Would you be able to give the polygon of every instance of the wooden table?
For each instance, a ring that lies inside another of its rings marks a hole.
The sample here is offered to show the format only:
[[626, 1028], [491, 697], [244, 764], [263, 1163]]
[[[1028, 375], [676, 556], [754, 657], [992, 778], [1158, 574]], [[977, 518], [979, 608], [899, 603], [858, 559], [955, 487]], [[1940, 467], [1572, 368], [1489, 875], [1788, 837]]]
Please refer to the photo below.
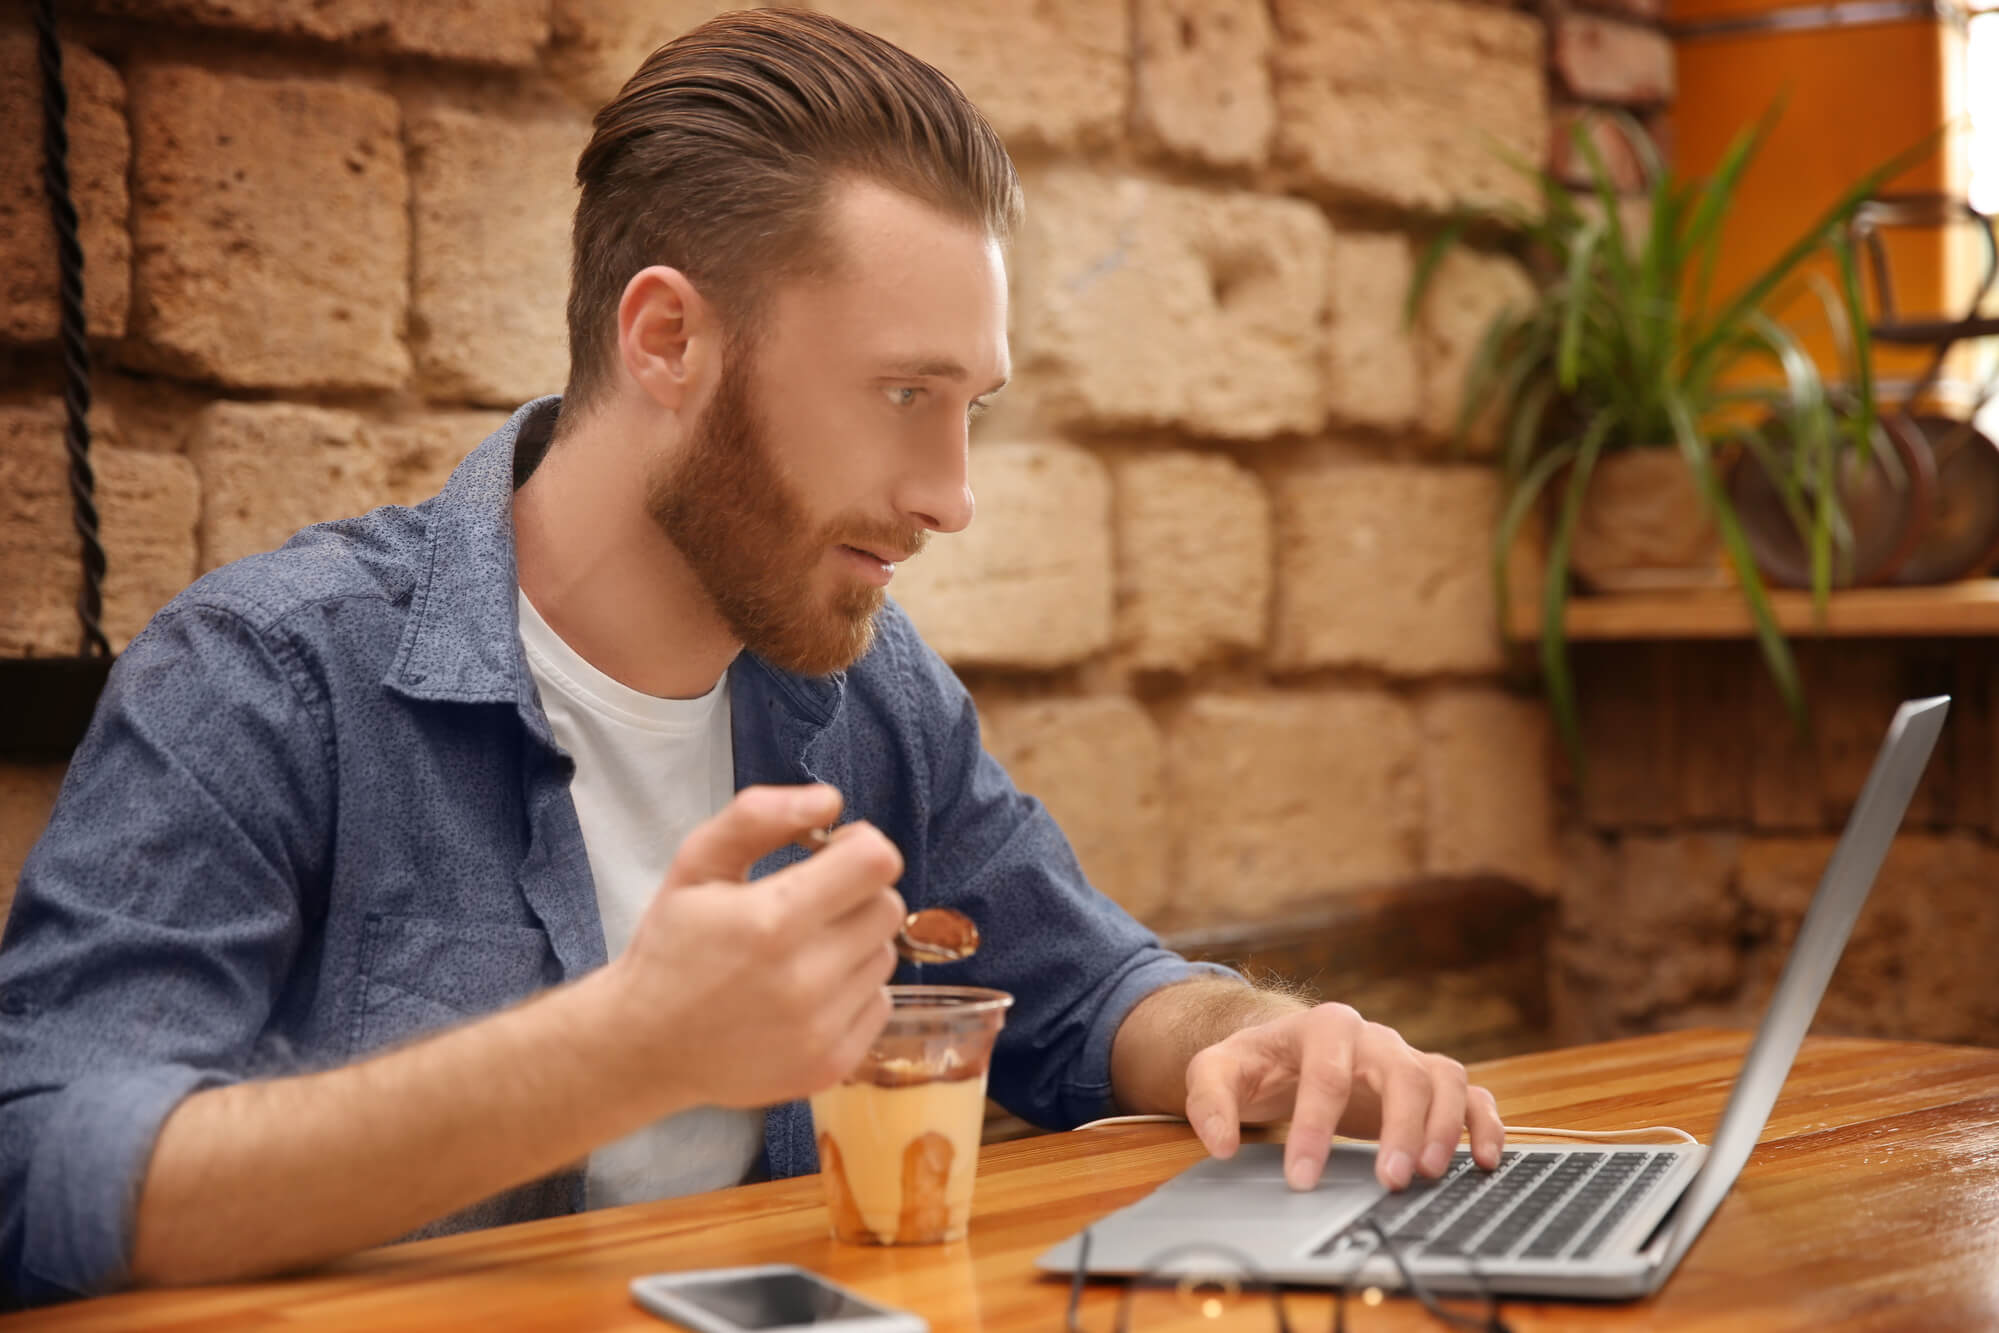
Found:
[[[370, 1251], [312, 1276], [277, 1282], [126, 1295], [0, 1320], [0, 1328], [241, 1330], [284, 1329], [668, 1330], [628, 1302], [628, 1278], [663, 1269], [789, 1261], [820, 1271], [891, 1304], [926, 1313], [935, 1329], [1060, 1333], [1067, 1284], [1035, 1275], [1031, 1262], [1044, 1248], [1194, 1162], [1203, 1151], [1184, 1126], [1142, 1125], [1020, 1140], [984, 1150], [971, 1237], [954, 1245], [896, 1250], [838, 1247], [827, 1238], [817, 1178], [778, 1182]], [[1642, 1305], [1506, 1304], [1506, 1317], [1517, 1331], [1562, 1328], [1985, 1330], [1999, 1328], [1999, 1050], [1879, 1041], [1810, 1039], [1759, 1147], [1738, 1185], [1662, 1295]], [[1667, 1123], [1710, 1137], [1747, 1039], [1740, 1033], [1699, 1030], [1495, 1061], [1475, 1068], [1513, 1123], [1604, 1129]], [[1379, 1307], [1351, 1309], [1356, 1331], [1437, 1328], [1412, 1302], [1394, 1298]], [[1301, 1292], [1288, 1298], [1299, 1333], [1328, 1327], [1330, 1298]], [[1093, 1283], [1083, 1314], [1089, 1333], [1111, 1329], [1117, 1286]], [[1185, 1317], [1165, 1329], [1256, 1328], [1260, 1325]]]

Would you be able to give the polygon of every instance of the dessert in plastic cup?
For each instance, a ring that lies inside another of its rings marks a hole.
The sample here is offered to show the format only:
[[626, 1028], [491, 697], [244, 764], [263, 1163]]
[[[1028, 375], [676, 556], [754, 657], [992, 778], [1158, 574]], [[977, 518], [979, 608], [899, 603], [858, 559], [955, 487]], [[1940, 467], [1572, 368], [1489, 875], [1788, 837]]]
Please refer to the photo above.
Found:
[[889, 987], [893, 1015], [860, 1065], [839, 1084], [810, 1098], [832, 1234], [842, 1242], [877, 1245], [938, 1243], [963, 1238], [969, 1220], [992, 1046], [1013, 998], [1005, 992], [973, 987], [916, 985]]

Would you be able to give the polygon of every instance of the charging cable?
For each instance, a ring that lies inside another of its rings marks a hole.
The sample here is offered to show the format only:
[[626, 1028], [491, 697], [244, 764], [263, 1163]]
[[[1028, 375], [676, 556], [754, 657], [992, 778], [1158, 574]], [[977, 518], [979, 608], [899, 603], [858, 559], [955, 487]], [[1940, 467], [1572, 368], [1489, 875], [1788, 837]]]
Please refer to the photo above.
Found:
[[[1667, 1136], [1673, 1141], [1688, 1144], [1697, 1144], [1695, 1137], [1683, 1129], [1670, 1126], [1652, 1126], [1602, 1131], [1598, 1131], [1552, 1127], [1503, 1125], [1509, 1140], [1516, 1136], [1549, 1137], [1611, 1142], [1643, 1142], [1635, 1136]], [[1089, 1122], [1070, 1132], [1120, 1125], [1146, 1123], [1188, 1123], [1184, 1117], [1162, 1114], [1141, 1114], [1106, 1117]]]

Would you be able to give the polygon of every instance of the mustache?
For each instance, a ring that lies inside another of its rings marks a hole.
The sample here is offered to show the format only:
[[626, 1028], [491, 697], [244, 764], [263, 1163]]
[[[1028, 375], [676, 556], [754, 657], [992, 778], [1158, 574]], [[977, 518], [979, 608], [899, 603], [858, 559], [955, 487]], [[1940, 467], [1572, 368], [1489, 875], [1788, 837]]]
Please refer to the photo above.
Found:
[[896, 563], [911, 559], [925, 548], [931, 535], [929, 530], [894, 524], [862, 524], [849, 521], [836, 525], [833, 541], [891, 559]]

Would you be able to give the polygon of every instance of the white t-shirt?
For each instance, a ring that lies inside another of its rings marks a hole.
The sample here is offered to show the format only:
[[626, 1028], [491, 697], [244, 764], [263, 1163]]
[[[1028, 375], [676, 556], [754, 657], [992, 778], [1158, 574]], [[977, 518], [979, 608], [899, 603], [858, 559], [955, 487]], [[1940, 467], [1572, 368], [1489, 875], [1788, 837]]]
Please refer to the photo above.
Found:
[[[557, 742], [576, 762], [571, 788], [602, 918], [608, 958], [616, 958], [629, 944], [638, 922], [658, 889], [682, 840], [695, 826], [723, 808], [734, 793], [734, 776], [727, 674], [707, 694], [695, 699], [662, 699], [631, 689], [594, 668], [553, 632], [522, 593], [518, 596], [520, 628], [526, 659]], [[586, 1205], [595, 1208], [670, 1197], [741, 1183], [760, 1156], [762, 1113], [703, 1106], [669, 1117], [591, 1153], [586, 1170]]]

